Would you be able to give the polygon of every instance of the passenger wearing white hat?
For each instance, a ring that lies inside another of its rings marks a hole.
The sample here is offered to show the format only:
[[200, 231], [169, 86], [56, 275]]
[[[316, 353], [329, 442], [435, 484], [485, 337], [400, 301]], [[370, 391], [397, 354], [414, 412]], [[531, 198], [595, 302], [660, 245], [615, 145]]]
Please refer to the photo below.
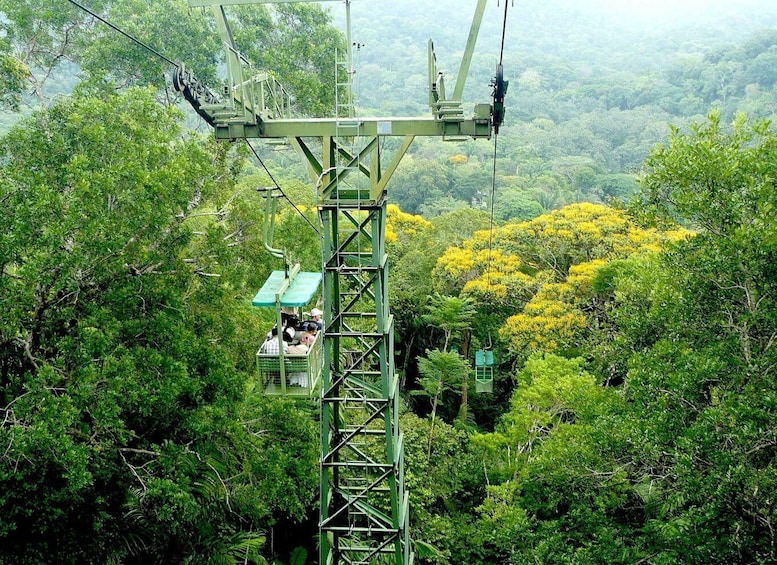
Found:
[[323, 330], [323, 321], [322, 319], [323, 313], [319, 308], [314, 308], [311, 312], [311, 316], [312, 320], [317, 326], [319, 330]]

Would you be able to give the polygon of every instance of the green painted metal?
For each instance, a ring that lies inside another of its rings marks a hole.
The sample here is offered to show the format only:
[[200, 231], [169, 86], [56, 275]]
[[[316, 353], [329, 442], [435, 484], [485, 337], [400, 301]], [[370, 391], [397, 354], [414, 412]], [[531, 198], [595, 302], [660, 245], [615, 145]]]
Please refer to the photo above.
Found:
[[275, 223], [276, 219], [278, 203], [278, 191], [273, 188], [265, 190], [265, 197], [266, 201], [263, 228], [263, 247], [274, 257], [283, 259], [285, 268], [288, 265], [286, 253], [283, 249], [273, 247]]
[[387, 297], [388, 263], [385, 251], [385, 195], [376, 204], [357, 199], [345, 201], [333, 198], [321, 202], [321, 218], [324, 229], [324, 300], [327, 322], [322, 394], [321, 523], [321, 562], [370, 563], [410, 563], [410, 551], [407, 506], [399, 424], [399, 390], [393, 362], [393, 317], [389, 314]]
[[[433, 117], [401, 118], [366, 117], [358, 119], [359, 125], [351, 135], [368, 137], [385, 136], [405, 137], [409, 135], [438, 137], [456, 139], [463, 137], [474, 138], [491, 138], [491, 104], [477, 104], [470, 119], [438, 119]], [[234, 116], [225, 113], [213, 115], [215, 138], [221, 140], [231, 140], [247, 138], [276, 138], [337, 136], [338, 121], [331, 118], [287, 119], [264, 120], [258, 123], [243, 123], [235, 120]], [[209, 112], [220, 109], [222, 105], [217, 106], [202, 104], [202, 111]]]
[[320, 387], [320, 380], [323, 364], [323, 335], [320, 331], [306, 353], [302, 354], [291, 353], [283, 355], [282, 360], [276, 355], [263, 353], [261, 346], [256, 355], [257, 378], [263, 394], [267, 396], [301, 398], [318, 398]]
[[494, 358], [492, 350], [476, 350], [475, 359], [475, 378], [476, 392], [481, 393], [493, 393]]
[[285, 286], [285, 290], [281, 293], [278, 301], [281, 307], [303, 307], [310, 303], [322, 282], [322, 274], [318, 272], [299, 272], [289, 284], [287, 284], [287, 273], [283, 271], [273, 271], [252, 300], [252, 305], [257, 307], [268, 306], [272, 307], [276, 306], [276, 296], [281, 288]]
[[243, 71], [245, 60], [239, 52], [236, 45], [222, 5], [212, 5], [212, 11], [225, 46], [227, 70], [230, 81], [226, 87], [229, 91], [228, 96], [233, 101], [232, 108], [235, 115], [226, 114], [233, 120], [238, 119], [247, 124], [255, 124], [261, 122], [256, 109], [252, 81], [248, 80]]
[[[411, 565], [413, 561], [409, 531], [409, 497], [404, 488], [403, 439], [399, 426], [399, 380], [394, 368], [393, 319], [388, 306], [388, 259], [385, 248], [387, 184], [416, 136], [432, 136], [449, 140], [490, 138], [493, 129], [491, 104], [475, 104], [473, 114], [465, 118], [461, 98], [486, 0], [479, 0], [452, 99], [446, 98], [444, 75], [437, 70], [433, 44], [429, 44], [430, 99], [431, 117], [354, 117], [351, 81], [353, 73], [350, 26], [350, 0], [337, 0], [346, 3], [347, 49], [344, 60], [337, 60], [335, 114], [334, 118], [294, 119], [282, 113], [265, 111], [265, 103], [254, 104], [255, 94], [247, 91], [255, 81], [247, 80], [229, 64], [231, 97], [226, 103], [198, 97], [197, 79], [188, 73], [183, 76], [181, 90], [189, 84], [187, 99], [213, 127], [216, 140], [232, 140], [244, 138], [287, 139], [299, 154], [317, 191], [319, 216], [323, 230], [322, 257], [324, 312], [323, 368], [321, 374], [320, 565], [369, 564]], [[188, 0], [191, 7], [212, 7], [218, 21], [225, 5], [297, 2], [301, 0]], [[262, 362], [267, 375], [278, 375], [278, 388], [286, 395], [287, 361], [282, 354]], [[240, 61], [225, 21], [218, 26], [235, 62]], [[400, 147], [388, 153], [380, 141], [385, 137], [402, 137]], [[281, 295], [276, 290], [276, 308], [280, 313]]]
[[486, 0], [479, 0], [472, 21], [470, 31], [457, 77], [457, 79], [452, 98], [455, 100], [461, 100], [464, 88], [472, 58], [480, 26], [486, 7]]

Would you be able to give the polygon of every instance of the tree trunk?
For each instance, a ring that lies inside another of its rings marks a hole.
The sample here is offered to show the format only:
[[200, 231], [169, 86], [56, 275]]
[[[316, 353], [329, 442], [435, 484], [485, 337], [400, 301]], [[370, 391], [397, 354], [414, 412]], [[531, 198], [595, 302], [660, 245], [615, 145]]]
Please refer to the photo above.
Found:
[[[466, 426], [468, 414], [468, 380], [469, 372], [467, 371], [464, 375], [462, 382], [461, 397], [460, 414], [462, 421]], [[469, 349], [471, 342], [471, 332], [468, 328], [462, 331], [462, 355], [465, 360], [468, 360], [469, 356]]]

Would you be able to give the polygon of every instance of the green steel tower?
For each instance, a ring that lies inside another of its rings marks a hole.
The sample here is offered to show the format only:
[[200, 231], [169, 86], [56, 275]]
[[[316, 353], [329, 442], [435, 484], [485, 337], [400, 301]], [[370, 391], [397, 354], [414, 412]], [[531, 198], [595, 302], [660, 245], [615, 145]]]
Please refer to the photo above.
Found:
[[[399, 427], [399, 387], [394, 365], [393, 323], [388, 296], [388, 259], [385, 248], [387, 184], [415, 136], [434, 136], [452, 140], [490, 138], [501, 122], [505, 85], [495, 90], [493, 103], [475, 104], [473, 115], [465, 118], [461, 96], [487, 0], [477, 0], [469, 37], [452, 95], [447, 97], [442, 73], [437, 70], [433, 46], [429, 41], [429, 86], [430, 116], [414, 118], [356, 117], [353, 108], [350, 0], [345, 0], [348, 50], [336, 60], [335, 111], [331, 119], [297, 119], [289, 117], [287, 100], [278, 84], [267, 76], [246, 76], [224, 12], [224, 5], [293, 2], [299, 0], [189, 0], [190, 7], [211, 7], [227, 49], [229, 80], [226, 99], [221, 101], [181, 65], [176, 72], [173, 83], [214, 130], [217, 139], [263, 138], [288, 140], [301, 157], [316, 188], [320, 222], [323, 227], [324, 359], [321, 394], [320, 515], [320, 565], [385, 563], [409, 565], [413, 562], [409, 532], [409, 498], [404, 488], [403, 439]], [[387, 154], [381, 142], [388, 137], [400, 138], [393, 153]]]

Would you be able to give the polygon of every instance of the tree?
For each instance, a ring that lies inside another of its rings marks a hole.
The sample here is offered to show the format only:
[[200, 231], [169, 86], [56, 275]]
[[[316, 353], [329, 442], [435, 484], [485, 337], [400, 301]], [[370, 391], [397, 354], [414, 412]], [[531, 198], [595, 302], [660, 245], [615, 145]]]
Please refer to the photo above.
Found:
[[[663, 217], [680, 218], [697, 227], [698, 235], [679, 244], [660, 264], [664, 289], [650, 298], [651, 336], [641, 342], [642, 352], [632, 358], [627, 382], [629, 406], [644, 418], [632, 433], [653, 439], [643, 448], [642, 471], [661, 487], [655, 507], [658, 523], [649, 529], [658, 555], [683, 562], [720, 561], [768, 562], [775, 559], [773, 520], [775, 440], [774, 399], [775, 336], [777, 332], [775, 281], [776, 226], [772, 214], [775, 191], [773, 180], [777, 136], [768, 123], [738, 117], [728, 129], [722, 125], [719, 113], [712, 113], [706, 122], [694, 124], [686, 134], [674, 129], [668, 142], [654, 151], [646, 163], [644, 205], [654, 207]], [[639, 327], [635, 318], [642, 313], [623, 311], [618, 324], [631, 332]]]
[[428, 438], [432, 432], [432, 424], [429, 418], [422, 419], [409, 413], [402, 416], [401, 424], [406, 447], [405, 452], [406, 486], [409, 492], [412, 516], [413, 538], [416, 543], [422, 542], [424, 551], [416, 547], [416, 559], [426, 563], [445, 565], [457, 563], [488, 563], [487, 558], [479, 561], [474, 557], [487, 549], [489, 531], [475, 529], [472, 509], [482, 502], [485, 492], [482, 474], [482, 462], [473, 451], [467, 432], [438, 420], [434, 424], [432, 456], [427, 453]]
[[482, 211], [469, 208], [457, 210], [434, 218], [429, 222], [419, 217], [407, 214], [389, 204], [387, 223], [387, 248], [391, 262], [390, 281], [392, 292], [390, 298], [395, 319], [396, 349], [404, 381], [413, 383], [416, 373], [413, 361], [427, 349], [439, 347], [439, 341], [433, 332], [429, 331], [420, 315], [428, 306], [428, 297], [435, 292], [435, 278], [430, 275], [439, 256], [454, 242], [460, 242], [471, 236], [473, 232], [488, 225], [488, 215]]
[[[89, 30], [91, 18], [70, 3], [47, 0], [3, 0], [0, 4], [0, 38], [0, 69], [3, 73], [0, 85], [0, 94], [12, 109], [18, 109], [24, 84], [30, 89], [37, 104], [42, 105], [48, 104], [47, 84], [59, 68], [74, 59], [77, 42], [81, 34]], [[99, 8], [101, 3], [97, 2], [95, 7]]]
[[459, 335], [462, 330], [468, 328], [475, 313], [474, 301], [470, 298], [464, 298], [445, 296], [436, 293], [429, 297], [427, 313], [422, 315], [423, 319], [433, 328], [438, 328], [442, 330], [444, 335], [443, 351], [448, 351], [452, 338]]
[[[519, 385], [512, 395], [510, 411], [503, 415], [494, 433], [477, 435], [473, 438], [474, 450], [483, 459], [490, 486], [485, 500], [479, 509], [485, 522], [491, 526], [500, 545], [498, 549], [512, 562], [526, 562], [535, 558], [552, 563], [575, 562], [633, 563], [646, 554], [640, 550], [641, 539], [630, 520], [634, 514], [627, 510], [631, 502], [628, 475], [616, 460], [625, 456], [611, 437], [618, 432], [609, 428], [622, 405], [614, 391], [599, 386], [594, 376], [584, 370], [582, 358], [567, 359], [550, 354], [533, 354], [518, 375]], [[520, 533], [518, 540], [504, 535], [507, 528]], [[505, 517], [502, 524], [495, 517]]]
[[[186, 3], [175, 0], [162, 0], [150, 4], [137, 0], [116, 0], [106, 3], [102, 16], [142, 43], [176, 63], [182, 63], [214, 91], [216, 90], [217, 65], [223, 63], [225, 55], [214, 24], [210, 20], [190, 11]], [[167, 103], [177, 100], [169, 78], [172, 70], [169, 63], [139, 44], [133, 41], [101, 22], [95, 22], [93, 29], [79, 44], [79, 51], [72, 55], [92, 81], [106, 82], [123, 88], [152, 86], [164, 94], [160, 100]]]
[[427, 463], [431, 456], [433, 436], [439, 400], [443, 392], [461, 384], [469, 371], [468, 363], [457, 352], [436, 350], [427, 350], [427, 355], [418, 359], [419, 369], [422, 376], [420, 382], [422, 389], [414, 393], [432, 397], [430, 425], [427, 448]]
[[601, 205], [584, 203], [569, 206], [524, 222], [511, 222], [488, 231], [478, 232], [462, 245], [449, 248], [438, 261], [434, 273], [440, 287], [450, 294], [458, 292], [504, 304], [514, 311], [521, 308], [546, 283], [562, 282], [567, 279], [571, 266], [599, 259], [613, 259], [644, 250], [656, 250], [666, 243], [684, 237], [684, 230], [668, 229], [664, 231], [641, 228], [622, 210]]
[[[443, 352], [447, 352], [453, 338], [463, 336], [462, 351], [465, 361], [469, 353], [469, 332], [472, 320], [476, 314], [474, 301], [468, 297], [461, 298], [445, 296], [436, 293], [430, 296], [427, 312], [421, 316], [430, 327], [442, 329], [444, 334]], [[461, 374], [461, 403], [459, 412], [462, 420], [466, 425], [467, 419], [468, 387], [468, 370]], [[437, 394], [434, 399], [433, 412], [433, 418], [436, 411]], [[419, 365], [419, 370], [424, 374], [423, 365]]]
[[0, 42], [0, 106], [14, 111], [18, 110], [21, 104], [22, 98], [21, 94], [24, 88], [24, 83], [28, 76], [29, 72], [28, 68], [16, 58], [6, 54], [7, 50], [6, 43], [7, 42]]
[[[137, 0], [124, 0], [91, 2], [89, 8], [151, 49], [132, 41], [68, 2], [0, 1], [0, 27], [3, 39], [0, 49], [0, 95], [12, 105], [18, 104], [21, 81], [26, 81], [31, 87], [38, 104], [48, 104], [47, 83], [77, 71], [79, 67], [65, 65], [76, 64], [87, 74], [89, 82], [109, 91], [112, 87], [153, 86], [162, 94], [160, 101], [174, 104], [178, 98], [172, 90], [169, 78], [170, 63], [150, 50], [176, 63], [182, 62], [213, 91], [217, 91], [217, 69], [226, 59], [213, 20], [190, 13], [185, 3], [179, 0], [162, 0], [151, 4]], [[331, 15], [319, 5], [286, 5], [270, 9], [264, 6], [238, 7], [229, 14], [237, 47], [255, 67], [245, 70], [250, 76], [262, 71], [273, 73], [296, 99], [296, 106], [300, 112], [319, 115], [332, 115], [334, 93], [327, 87], [334, 82], [334, 62], [336, 48], [343, 49], [343, 37], [331, 25]]]
[[[0, 560], [18, 563], [241, 561], [259, 562], [264, 532], [277, 516], [303, 517], [315, 491], [317, 449], [314, 423], [296, 408], [264, 405], [246, 395], [248, 374], [236, 370], [245, 354], [244, 333], [258, 334], [245, 300], [236, 306], [244, 282], [234, 256], [234, 226], [216, 213], [221, 192], [232, 189], [232, 162], [222, 150], [181, 134], [178, 111], [155, 104], [152, 91], [132, 90], [103, 100], [77, 98], [63, 101], [17, 125], [2, 141], [0, 275], [0, 444], [4, 447], [0, 460]], [[286, 443], [295, 445], [293, 453], [279, 448]]]
[[524, 357], [531, 352], [549, 352], [554, 353], [576, 351], [583, 342], [583, 334], [588, 324], [586, 315], [574, 306], [569, 295], [571, 290], [570, 285], [552, 283], [544, 285], [527, 303], [521, 313], [509, 317], [500, 331], [500, 335], [507, 344], [509, 351], [518, 357]]
[[515, 221], [530, 220], [542, 214], [544, 210], [539, 201], [540, 196], [536, 190], [531, 190], [523, 189], [513, 185], [509, 185], [502, 188], [496, 193], [495, 214], [501, 221]]
[[454, 211], [469, 208], [470, 204], [462, 200], [458, 200], [448, 195], [443, 195], [427, 201], [419, 207], [419, 211], [422, 216], [426, 218], [432, 218], [446, 214]]
[[344, 59], [345, 39], [341, 33], [332, 27], [332, 14], [325, 8], [315, 4], [280, 3], [267, 12], [260, 6], [237, 7], [234, 25], [235, 42], [257, 69], [269, 71], [293, 94], [296, 111], [311, 116], [332, 116], [335, 112], [334, 93], [336, 56]]
[[417, 214], [424, 203], [437, 199], [450, 191], [450, 182], [451, 168], [433, 160], [421, 158], [414, 155], [407, 155], [403, 159], [394, 176], [389, 187], [389, 194], [391, 201], [397, 204], [403, 211], [413, 214]]

